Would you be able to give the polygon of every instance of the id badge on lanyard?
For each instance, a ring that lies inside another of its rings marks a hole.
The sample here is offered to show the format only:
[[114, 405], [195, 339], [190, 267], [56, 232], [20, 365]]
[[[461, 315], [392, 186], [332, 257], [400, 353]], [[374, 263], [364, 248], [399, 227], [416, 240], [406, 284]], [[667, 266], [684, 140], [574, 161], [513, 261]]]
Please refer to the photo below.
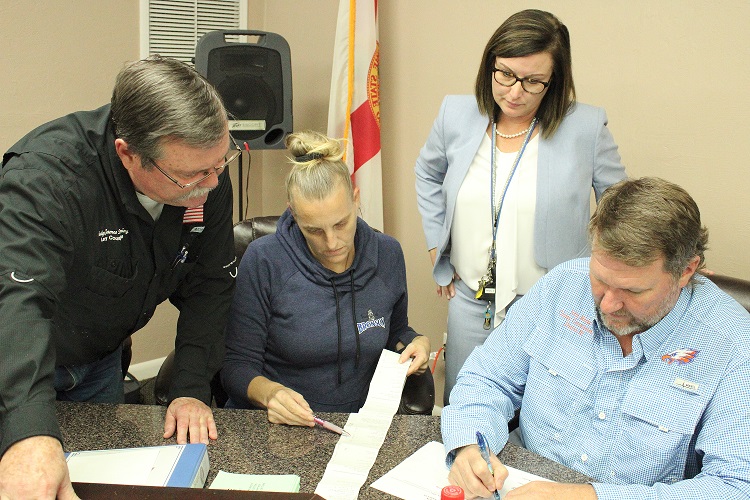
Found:
[[[496, 289], [496, 240], [501, 210], [511, 181], [517, 168], [521, 158], [535, 128], [537, 121], [536, 116], [532, 121], [527, 132], [522, 145], [517, 154], [504, 186], [500, 200], [496, 208], [495, 195], [496, 159], [496, 143], [497, 125], [493, 120], [492, 128], [491, 151], [491, 205], [493, 226], [492, 235], [492, 242], [490, 247], [487, 271], [478, 282], [478, 287], [475, 298], [479, 300], [484, 300], [490, 302], [494, 301]], [[484, 325], [485, 329], [489, 329], [489, 325], [487, 320], [488, 311], [485, 315]], [[490, 304], [488, 304], [487, 312], [490, 308]]]

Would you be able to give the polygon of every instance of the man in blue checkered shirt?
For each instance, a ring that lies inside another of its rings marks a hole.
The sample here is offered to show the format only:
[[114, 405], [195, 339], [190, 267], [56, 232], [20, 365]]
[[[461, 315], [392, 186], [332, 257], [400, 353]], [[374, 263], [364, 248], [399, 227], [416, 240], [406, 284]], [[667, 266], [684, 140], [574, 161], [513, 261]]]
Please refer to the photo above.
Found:
[[505, 498], [638, 499], [750, 499], [750, 314], [697, 271], [703, 267], [707, 238], [695, 201], [680, 187], [655, 177], [623, 181], [606, 190], [589, 225], [592, 258], [576, 259], [554, 268], [511, 308], [506, 319], [466, 361], [442, 416], [442, 431], [452, 483], [462, 486], [469, 496], [487, 496], [501, 487], [508, 472], [493, 455], [494, 478], [476, 446], [476, 431], [484, 433], [491, 449], [498, 452], [509, 438], [506, 423], [520, 407], [519, 438], [526, 448], [595, 479], [589, 484], [577, 485], [536, 481], [511, 491]]

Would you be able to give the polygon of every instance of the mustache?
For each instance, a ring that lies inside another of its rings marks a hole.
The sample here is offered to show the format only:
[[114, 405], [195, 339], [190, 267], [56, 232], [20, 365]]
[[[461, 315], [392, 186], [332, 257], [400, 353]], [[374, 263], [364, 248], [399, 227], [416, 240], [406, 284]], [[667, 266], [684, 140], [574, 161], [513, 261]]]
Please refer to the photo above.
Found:
[[201, 197], [206, 195], [215, 188], [197, 187], [174, 200], [176, 202], [183, 202], [193, 198]]

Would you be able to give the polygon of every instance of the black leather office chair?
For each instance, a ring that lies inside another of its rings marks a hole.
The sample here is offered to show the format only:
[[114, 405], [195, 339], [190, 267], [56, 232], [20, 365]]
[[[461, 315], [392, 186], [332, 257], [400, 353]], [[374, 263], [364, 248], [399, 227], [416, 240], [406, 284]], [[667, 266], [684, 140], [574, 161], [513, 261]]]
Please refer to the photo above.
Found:
[[132, 358], [132, 337], [128, 336], [123, 342], [122, 347], [121, 366], [123, 377], [127, 376], [128, 371]]
[[732, 297], [750, 313], [750, 281], [725, 275], [716, 274], [707, 277], [726, 293]]
[[[432, 374], [429, 369], [420, 375], [414, 374], [407, 378], [403, 391], [398, 414], [413, 414], [430, 415], [433, 411], [435, 392]], [[247, 247], [253, 240], [266, 235], [275, 233], [279, 216], [262, 216], [241, 221], [234, 225], [235, 254], [240, 261]], [[174, 364], [174, 350], [165, 360], [156, 378], [154, 392], [156, 402], [165, 406], [168, 402], [169, 387], [173, 376]], [[227, 400], [227, 396], [221, 385], [218, 374], [212, 380], [211, 385], [213, 396], [217, 406], [223, 407]]]

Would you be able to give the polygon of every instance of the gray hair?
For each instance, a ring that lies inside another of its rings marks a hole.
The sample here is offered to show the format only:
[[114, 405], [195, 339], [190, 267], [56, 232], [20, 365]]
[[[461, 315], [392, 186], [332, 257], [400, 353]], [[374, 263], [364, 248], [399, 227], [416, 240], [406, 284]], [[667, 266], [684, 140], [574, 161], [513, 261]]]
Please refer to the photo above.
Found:
[[164, 140], [178, 140], [197, 148], [211, 148], [227, 137], [227, 115], [220, 96], [211, 84], [187, 64], [174, 59], [156, 55], [127, 65], [118, 74], [112, 95], [111, 104], [112, 119], [116, 136], [123, 139], [134, 152], [139, 155], [144, 165], [162, 157]]
[[289, 159], [293, 166], [286, 179], [287, 200], [294, 209], [294, 198], [295, 194], [305, 199], [312, 200], [322, 200], [332, 193], [339, 184], [343, 184], [349, 196], [353, 198], [353, 187], [348, 167], [343, 160], [344, 150], [340, 142], [315, 131], [308, 130], [288, 135], [285, 143], [292, 156]]
[[694, 257], [699, 256], [700, 260], [697, 270], [703, 268], [708, 240], [708, 230], [701, 225], [700, 212], [696, 203], [684, 189], [668, 181], [654, 177], [645, 177], [638, 179], [627, 179], [610, 186], [604, 193], [589, 224], [589, 241], [599, 249], [630, 266], [641, 267], [649, 265], [660, 257], [664, 257], [664, 270], [678, 279]]

